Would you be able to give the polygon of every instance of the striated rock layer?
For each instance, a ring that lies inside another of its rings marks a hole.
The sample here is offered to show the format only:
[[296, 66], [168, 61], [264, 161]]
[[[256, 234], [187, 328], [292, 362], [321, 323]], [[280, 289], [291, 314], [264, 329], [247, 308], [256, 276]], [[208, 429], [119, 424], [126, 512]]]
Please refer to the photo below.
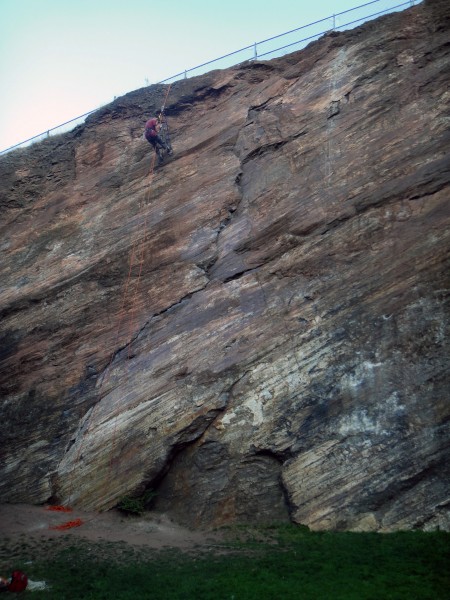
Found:
[[328, 34], [304, 50], [269, 62], [253, 62], [173, 84], [166, 99], [175, 157], [151, 176], [151, 148], [142, 138], [143, 123], [163, 103], [168, 86], [154, 86], [133, 92], [97, 112], [73, 132], [1, 157], [1, 469], [0, 486], [2, 502], [58, 502], [90, 509], [108, 509], [125, 496], [156, 489], [156, 507], [189, 525], [210, 526], [236, 521], [264, 522], [290, 520], [318, 529], [341, 528], [372, 530], [448, 527], [448, 353], [449, 91], [449, 11], [447, 2], [426, 2], [404, 12], [386, 16], [350, 32]]

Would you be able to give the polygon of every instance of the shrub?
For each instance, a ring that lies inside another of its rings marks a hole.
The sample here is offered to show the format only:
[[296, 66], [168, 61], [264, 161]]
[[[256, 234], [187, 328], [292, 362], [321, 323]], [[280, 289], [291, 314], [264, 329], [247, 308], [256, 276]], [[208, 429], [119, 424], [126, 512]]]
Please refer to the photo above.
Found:
[[123, 512], [130, 515], [136, 515], [141, 516], [149, 506], [154, 498], [158, 493], [153, 490], [148, 490], [143, 494], [139, 496], [125, 496], [118, 502], [117, 508]]

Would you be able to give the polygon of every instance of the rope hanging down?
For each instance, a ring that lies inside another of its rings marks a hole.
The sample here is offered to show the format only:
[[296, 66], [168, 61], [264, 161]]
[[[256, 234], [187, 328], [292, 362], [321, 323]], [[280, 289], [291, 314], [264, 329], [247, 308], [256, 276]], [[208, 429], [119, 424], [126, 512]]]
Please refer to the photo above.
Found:
[[[128, 357], [130, 357], [130, 347], [132, 339], [133, 322], [144, 262], [147, 233], [148, 211], [145, 210], [150, 196], [151, 190], [150, 185], [139, 208], [139, 213], [143, 215], [143, 219], [139, 219], [139, 223], [135, 239], [131, 245], [128, 272], [122, 295], [122, 300], [116, 330], [114, 348], [117, 348], [122, 325], [125, 318], [128, 301], [131, 297], [130, 318], [128, 330]], [[169, 129], [164, 111], [171, 88], [171, 83], [166, 92], [160, 114], [160, 121], [167, 146], [171, 149]], [[111, 444], [109, 462], [109, 476], [106, 480], [110, 480], [113, 467], [113, 459], [116, 447], [117, 427], [117, 414], [116, 414]], [[90, 431], [94, 416], [98, 407], [99, 402], [93, 409], [89, 418], [89, 424], [84, 433], [75, 460], [75, 465], [80, 459], [84, 439]], [[50, 528], [63, 531], [71, 528], [80, 526], [85, 522], [81, 519], [74, 519]], [[115, 355], [113, 351], [105, 369], [106, 376], [99, 385], [103, 386], [109, 379], [110, 368]], [[154, 173], [157, 153], [153, 153], [148, 176], [151, 184]], [[64, 513], [73, 511], [70, 506], [51, 506], [47, 509]], [[136, 281], [133, 292], [131, 283], [135, 266], [137, 270]], [[73, 493], [73, 476], [69, 486], [69, 503]], [[136, 256], [138, 259], [135, 263]]]
[[[144, 216], [140, 233], [137, 238], [141, 242], [135, 255], [139, 256], [138, 263], [138, 270], [134, 293], [131, 300], [129, 328], [129, 341], [127, 353], [129, 359], [131, 355], [131, 347], [132, 333], [135, 329], [136, 325], [133, 321], [133, 316], [136, 312], [136, 308], [145, 255], [145, 248], [147, 240], [147, 229], [148, 211], [145, 211], [151, 192], [150, 185], [145, 195], [144, 202], [140, 207], [140, 212], [143, 212]], [[110, 481], [112, 478], [117, 436], [117, 421], [118, 413], [116, 413], [114, 421], [113, 433], [111, 439], [108, 478]], [[165, 140], [167, 147], [171, 150], [169, 131], [164, 113], [165, 107], [171, 88], [171, 83], [168, 87], [160, 113], [161, 118], [160, 122], [164, 124], [165, 133], [167, 137]], [[153, 153], [149, 175], [149, 183], [152, 183], [156, 160], [156, 153]], [[125, 302], [128, 296], [128, 285], [126, 285], [122, 306], [125, 306]], [[130, 261], [129, 278], [132, 270], [132, 257], [130, 257]], [[118, 460], [116, 463], [116, 472], [118, 468]]]

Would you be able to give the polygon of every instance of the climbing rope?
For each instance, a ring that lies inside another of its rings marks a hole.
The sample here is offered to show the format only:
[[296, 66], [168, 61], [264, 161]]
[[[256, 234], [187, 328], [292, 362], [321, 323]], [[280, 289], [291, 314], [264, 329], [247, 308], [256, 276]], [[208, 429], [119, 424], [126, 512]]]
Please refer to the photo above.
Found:
[[73, 508], [60, 505], [51, 505], [46, 507], [46, 510], [50, 511], [59, 512], [72, 512], [72, 509]]
[[66, 530], [83, 525], [85, 521], [80, 518], [75, 519], [67, 522], [52, 526], [49, 527], [49, 529], [54, 530], [59, 530], [61, 531]]
[[[147, 239], [147, 233], [148, 211], [145, 211], [151, 193], [151, 189], [150, 185], [153, 181], [154, 171], [156, 160], [156, 153], [153, 153], [149, 173], [149, 187], [145, 196], [143, 205], [141, 202], [140, 211], [144, 213], [144, 218], [142, 222], [141, 235], [136, 238], [142, 240], [136, 254], [140, 256], [138, 264], [138, 272], [134, 292], [131, 303], [130, 317], [129, 322], [129, 328], [127, 357], [129, 360], [131, 357], [132, 332], [137, 328], [134, 322], [134, 316], [136, 309], [141, 278], [145, 255], [145, 250]], [[109, 478], [111, 478], [116, 447], [117, 431], [117, 415], [116, 413], [114, 424], [110, 454], [109, 467]], [[165, 107], [171, 88], [171, 83], [167, 89], [160, 114], [164, 114]], [[124, 306], [127, 296], [128, 285], [124, 293], [123, 304]], [[132, 269], [132, 260], [130, 257], [130, 264], [129, 277]], [[118, 469], [118, 463], [116, 463], [116, 469]]]
[[[143, 268], [145, 260], [145, 250], [147, 239], [147, 233], [148, 211], [145, 211], [151, 192], [150, 186], [153, 180], [156, 157], [156, 153], [152, 153], [150, 168], [148, 175], [149, 179], [149, 187], [139, 207], [138, 215], [139, 215], [137, 231], [130, 250], [128, 271], [122, 295], [121, 307], [119, 313], [113, 347], [117, 348], [119, 342], [120, 334], [127, 310], [127, 304], [131, 296], [131, 305], [127, 339], [128, 351], [128, 358], [130, 358], [132, 339], [134, 328], [134, 318]], [[91, 429], [100, 401], [93, 408], [87, 420], [87, 426], [84, 432], [80, 432], [82, 436], [74, 462], [75, 466], [80, 459], [84, 441]], [[118, 411], [115, 417], [110, 449], [109, 468], [109, 477], [106, 478], [105, 483], [110, 479], [113, 467], [113, 459], [116, 447]], [[57, 530], [64, 530], [80, 526], [85, 522], [81, 519], [76, 519], [49, 528]], [[116, 354], [116, 349], [112, 354], [105, 368], [105, 377], [101, 378], [100, 386], [105, 385], [109, 378], [112, 363]], [[49, 506], [48, 509], [64, 513], [72, 511], [71, 506]], [[73, 494], [73, 472], [75, 467], [72, 467], [68, 496], [69, 504]], [[167, 89], [161, 111], [165, 120], [164, 111], [171, 87], [171, 83]], [[137, 274], [133, 292], [132, 287], [133, 270], [137, 265]]]

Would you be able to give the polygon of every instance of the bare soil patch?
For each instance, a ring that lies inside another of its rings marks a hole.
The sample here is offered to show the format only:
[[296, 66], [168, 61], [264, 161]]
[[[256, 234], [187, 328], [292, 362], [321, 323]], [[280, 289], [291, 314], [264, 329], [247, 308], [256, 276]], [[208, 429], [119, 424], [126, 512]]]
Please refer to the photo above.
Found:
[[[15, 567], [18, 561], [32, 561], [38, 558], [51, 558], [61, 552], [65, 547], [82, 545], [91, 549], [94, 556], [104, 555], [113, 559], [129, 553], [142, 557], [149, 556], [159, 550], [174, 548], [186, 551], [207, 551], [220, 544], [220, 534], [215, 532], [201, 531], [192, 531], [173, 522], [165, 515], [160, 513], [150, 512], [141, 517], [127, 516], [116, 510], [101, 513], [85, 512], [74, 510], [70, 512], [54, 512], [46, 506], [37, 506], [22, 504], [0, 504], [0, 576]], [[79, 519], [83, 523], [79, 526], [59, 530], [54, 528]]]

